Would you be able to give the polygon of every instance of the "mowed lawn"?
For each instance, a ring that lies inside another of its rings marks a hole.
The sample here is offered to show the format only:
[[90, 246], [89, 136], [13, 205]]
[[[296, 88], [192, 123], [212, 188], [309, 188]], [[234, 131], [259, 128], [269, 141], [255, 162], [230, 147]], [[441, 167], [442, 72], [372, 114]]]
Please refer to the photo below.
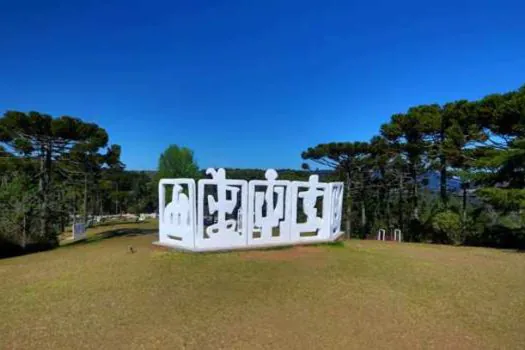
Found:
[[[0, 348], [69, 349], [89, 348], [122, 349], [144, 348], [193, 349], [328, 349], [375, 348], [392, 349], [435, 348], [440, 349], [525, 348], [525, 254], [502, 250], [369, 241], [351, 241], [344, 244], [244, 252], [194, 254], [166, 251], [150, 244], [157, 238], [154, 222], [102, 227], [92, 233], [89, 242], [72, 244], [52, 251], [0, 260]], [[129, 253], [130, 244], [137, 252]]]

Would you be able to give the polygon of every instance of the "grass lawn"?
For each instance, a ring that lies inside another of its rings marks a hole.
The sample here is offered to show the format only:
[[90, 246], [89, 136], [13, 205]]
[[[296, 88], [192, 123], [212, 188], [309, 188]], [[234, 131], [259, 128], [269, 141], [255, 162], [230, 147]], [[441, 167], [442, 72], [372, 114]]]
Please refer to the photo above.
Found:
[[[89, 232], [88, 242], [68, 244], [56, 250], [14, 258], [0, 260], [0, 348], [69, 348], [125, 349], [138, 348], [244, 349], [249, 348], [283, 349], [382, 348], [386, 349], [441, 348], [456, 349], [505, 348], [525, 349], [525, 254], [489, 249], [368, 241], [350, 241], [343, 245], [304, 247], [259, 251], [199, 254], [168, 252], [150, 244], [157, 238], [154, 222], [100, 227]], [[136, 249], [136, 254], [128, 253], [130, 244]]]

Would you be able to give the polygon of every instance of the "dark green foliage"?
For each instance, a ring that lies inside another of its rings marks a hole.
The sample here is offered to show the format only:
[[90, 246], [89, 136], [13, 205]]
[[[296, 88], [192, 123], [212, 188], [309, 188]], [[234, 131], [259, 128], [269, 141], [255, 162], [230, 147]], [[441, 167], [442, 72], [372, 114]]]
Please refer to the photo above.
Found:
[[[320, 144], [301, 153], [303, 160], [321, 165], [322, 169], [312, 170], [309, 163], [304, 163], [301, 170], [279, 170], [279, 179], [305, 180], [314, 172], [324, 181], [345, 181], [344, 216], [344, 230], [350, 235], [363, 238], [374, 236], [381, 227], [391, 236], [394, 229], [402, 229], [404, 240], [525, 248], [525, 87], [507, 93], [490, 95], [477, 101], [460, 100], [442, 105], [434, 104], [417, 106], [392, 116], [389, 122], [381, 126], [379, 135], [366, 142], [339, 142]], [[0, 120], [0, 243], [4, 250], [20, 252], [57, 245], [57, 235], [75, 220], [87, 221], [93, 215], [150, 212], [157, 210], [157, 185], [160, 178], [186, 177], [198, 179], [207, 175], [198, 168], [191, 149], [172, 145], [160, 157], [157, 173], [126, 171], [120, 160], [121, 148], [117, 145], [108, 145], [109, 137], [104, 129], [95, 124], [67, 116], [56, 118], [36, 112], [7, 111]], [[264, 169], [227, 169], [228, 178], [264, 179]], [[461, 180], [460, 188], [450, 189], [449, 184]], [[437, 188], [428, 189], [436, 175], [438, 180]]]
[[179, 147], [176, 145], [171, 145], [160, 155], [157, 173], [158, 179], [165, 178], [198, 178], [200, 174], [198, 166], [194, 158], [193, 151], [184, 147]]
[[464, 242], [464, 238], [462, 235], [462, 231], [461, 218], [457, 213], [450, 210], [446, 210], [438, 213], [432, 219], [432, 227], [434, 231], [434, 241], [442, 243], [450, 242], [456, 244], [461, 244]]
[[[58, 244], [57, 237], [69, 221], [69, 216], [77, 213], [80, 207], [85, 219], [88, 214], [88, 195], [97, 185], [104, 167], [118, 163], [120, 151], [118, 146], [112, 145], [106, 154], [98, 152], [107, 145], [108, 136], [105, 130], [92, 123], [86, 123], [79, 119], [67, 116], [56, 118], [36, 112], [25, 113], [16, 111], [7, 111], [0, 120], [1, 166], [3, 171], [0, 186], [0, 194], [3, 198], [2, 202], [0, 235], [3, 241], [25, 250], [29, 246], [53, 246]], [[84, 200], [80, 206], [76, 200], [82, 196]]]
[[[404, 239], [412, 241], [429, 241], [443, 243], [487, 245], [505, 247], [522, 247], [525, 227], [525, 86], [511, 93], [490, 95], [478, 101], [461, 100], [441, 105], [435, 104], [412, 107], [407, 112], [393, 115], [388, 123], [381, 126], [380, 135], [373, 137], [369, 143], [357, 142], [321, 144], [302, 153], [302, 158], [335, 169], [340, 179], [346, 182], [345, 216], [347, 233], [360, 237], [375, 236], [380, 228], [385, 229], [390, 236], [395, 228], [402, 229]], [[429, 180], [438, 178], [438, 189], [428, 190]], [[449, 183], [461, 180], [460, 188], [449, 189]], [[480, 215], [484, 211], [491, 215]]]
[[[363, 174], [370, 171], [369, 164], [370, 152], [371, 148], [369, 144], [364, 142], [348, 142], [346, 143], [338, 143], [320, 144], [314, 147], [308, 149], [301, 154], [302, 159], [313, 161], [323, 166], [333, 169], [341, 178], [345, 182], [346, 194], [344, 201], [346, 210], [345, 213], [345, 228], [348, 238], [352, 233], [353, 199], [352, 193], [362, 193], [365, 186], [364, 181], [357, 183], [356, 179], [363, 179]], [[366, 211], [362, 213], [361, 230], [361, 235], [365, 234], [366, 220]], [[365, 207], [361, 205], [361, 212]], [[308, 166], [303, 167], [308, 169]]]

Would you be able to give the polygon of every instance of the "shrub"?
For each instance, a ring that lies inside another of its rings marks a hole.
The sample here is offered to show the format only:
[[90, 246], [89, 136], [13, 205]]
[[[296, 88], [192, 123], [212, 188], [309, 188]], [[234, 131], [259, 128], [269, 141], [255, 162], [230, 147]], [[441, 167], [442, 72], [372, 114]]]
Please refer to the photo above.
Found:
[[464, 236], [462, 232], [461, 217], [456, 213], [448, 210], [436, 214], [432, 220], [432, 228], [434, 232], [436, 237], [435, 241], [442, 241], [446, 240], [455, 244], [462, 244], [464, 241]]

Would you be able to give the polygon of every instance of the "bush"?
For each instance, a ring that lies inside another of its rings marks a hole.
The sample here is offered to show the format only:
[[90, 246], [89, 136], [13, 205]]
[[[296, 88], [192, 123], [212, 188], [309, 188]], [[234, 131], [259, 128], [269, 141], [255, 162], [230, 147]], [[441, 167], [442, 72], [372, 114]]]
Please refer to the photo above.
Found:
[[467, 236], [465, 242], [467, 245], [492, 247], [499, 248], [510, 248], [525, 249], [525, 226], [521, 217], [516, 213], [512, 213], [504, 215], [499, 215], [488, 210], [485, 210], [479, 213], [474, 213], [473, 222], [467, 227]]
[[462, 230], [461, 220], [460, 216], [456, 213], [449, 210], [436, 214], [432, 220], [432, 228], [434, 232], [435, 237], [434, 241], [441, 243], [450, 242], [454, 244], [464, 244], [464, 236]]

